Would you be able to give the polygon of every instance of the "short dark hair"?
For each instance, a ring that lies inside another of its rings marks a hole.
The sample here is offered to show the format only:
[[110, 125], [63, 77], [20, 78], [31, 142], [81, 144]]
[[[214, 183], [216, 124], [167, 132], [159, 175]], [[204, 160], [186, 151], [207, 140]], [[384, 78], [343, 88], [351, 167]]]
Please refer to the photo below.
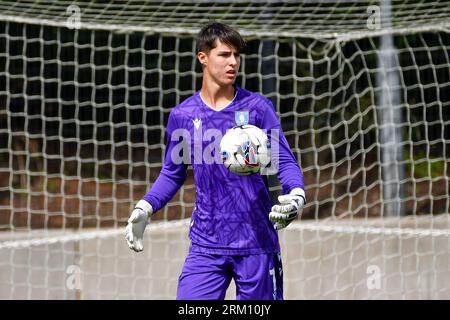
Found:
[[227, 25], [217, 22], [211, 22], [204, 26], [203, 26], [197, 36], [197, 52], [203, 52], [207, 53], [211, 50], [215, 48], [217, 39], [224, 43], [235, 48], [239, 53], [243, 51], [246, 46], [246, 42], [238, 32], [232, 28]]

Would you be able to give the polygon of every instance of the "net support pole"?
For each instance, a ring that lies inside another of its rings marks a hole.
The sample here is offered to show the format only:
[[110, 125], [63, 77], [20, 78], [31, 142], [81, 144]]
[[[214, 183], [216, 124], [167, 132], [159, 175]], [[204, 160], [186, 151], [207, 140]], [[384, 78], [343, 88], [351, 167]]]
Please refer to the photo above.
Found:
[[[400, 216], [404, 215], [404, 208], [402, 200], [404, 197], [404, 190], [403, 183], [405, 174], [404, 169], [402, 138], [401, 130], [402, 118], [400, 102], [400, 85], [397, 61], [397, 54], [393, 39], [393, 35], [390, 32], [380, 37], [380, 49], [378, 52], [378, 62], [377, 83], [379, 90], [377, 90], [378, 95], [377, 99], [378, 103], [377, 109], [379, 125], [379, 139], [381, 155], [382, 184], [383, 190], [383, 216]], [[382, 25], [385, 28], [391, 29], [391, 0], [381, 1], [381, 7], [380, 9]]]

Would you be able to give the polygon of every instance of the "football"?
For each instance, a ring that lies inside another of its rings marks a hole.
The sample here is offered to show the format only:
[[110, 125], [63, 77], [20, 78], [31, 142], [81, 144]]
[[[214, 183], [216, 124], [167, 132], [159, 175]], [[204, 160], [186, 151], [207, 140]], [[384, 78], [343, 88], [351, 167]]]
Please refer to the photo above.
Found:
[[244, 125], [234, 127], [227, 131], [220, 143], [220, 150], [223, 163], [227, 169], [231, 172], [241, 176], [248, 176], [259, 172], [263, 168], [267, 166], [270, 162], [270, 143], [267, 136], [264, 131], [257, 127], [252, 125]]

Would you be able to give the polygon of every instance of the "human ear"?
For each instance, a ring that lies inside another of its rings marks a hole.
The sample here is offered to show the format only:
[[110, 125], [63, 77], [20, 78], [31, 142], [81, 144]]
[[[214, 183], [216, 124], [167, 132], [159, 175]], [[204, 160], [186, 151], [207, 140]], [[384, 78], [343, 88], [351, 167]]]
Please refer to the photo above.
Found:
[[199, 52], [197, 55], [197, 57], [199, 61], [202, 66], [206, 66], [207, 60], [207, 54], [204, 52]]

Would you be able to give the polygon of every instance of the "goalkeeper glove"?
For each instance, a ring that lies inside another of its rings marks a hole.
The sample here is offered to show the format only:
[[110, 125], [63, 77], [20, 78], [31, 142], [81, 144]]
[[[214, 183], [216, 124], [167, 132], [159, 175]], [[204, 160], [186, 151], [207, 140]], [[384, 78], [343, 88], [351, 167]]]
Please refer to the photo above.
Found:
[[139, 252], [143, 250], [143, 235], [146, 227], [148, 223], [148, 219], [153, 212], [153, 208], [148, 202], [144, 200], [140, 200], [136, 205], [132, 212], [125, 230], [125, 238], [130, 249]]
[[280, 204], [278, 205], [274, 205], [269, 215], [269, 219], [274, 222], [275, 222], [274, 226], [276, 230], [282, 229], [288, 226], [292, 221], [296, 219], [298, 215], [301, 208], [306, 204], [305, 193], [303, 189], [299, 188], [295, 188], [287, 195], [282, 195], [278, 197]]

